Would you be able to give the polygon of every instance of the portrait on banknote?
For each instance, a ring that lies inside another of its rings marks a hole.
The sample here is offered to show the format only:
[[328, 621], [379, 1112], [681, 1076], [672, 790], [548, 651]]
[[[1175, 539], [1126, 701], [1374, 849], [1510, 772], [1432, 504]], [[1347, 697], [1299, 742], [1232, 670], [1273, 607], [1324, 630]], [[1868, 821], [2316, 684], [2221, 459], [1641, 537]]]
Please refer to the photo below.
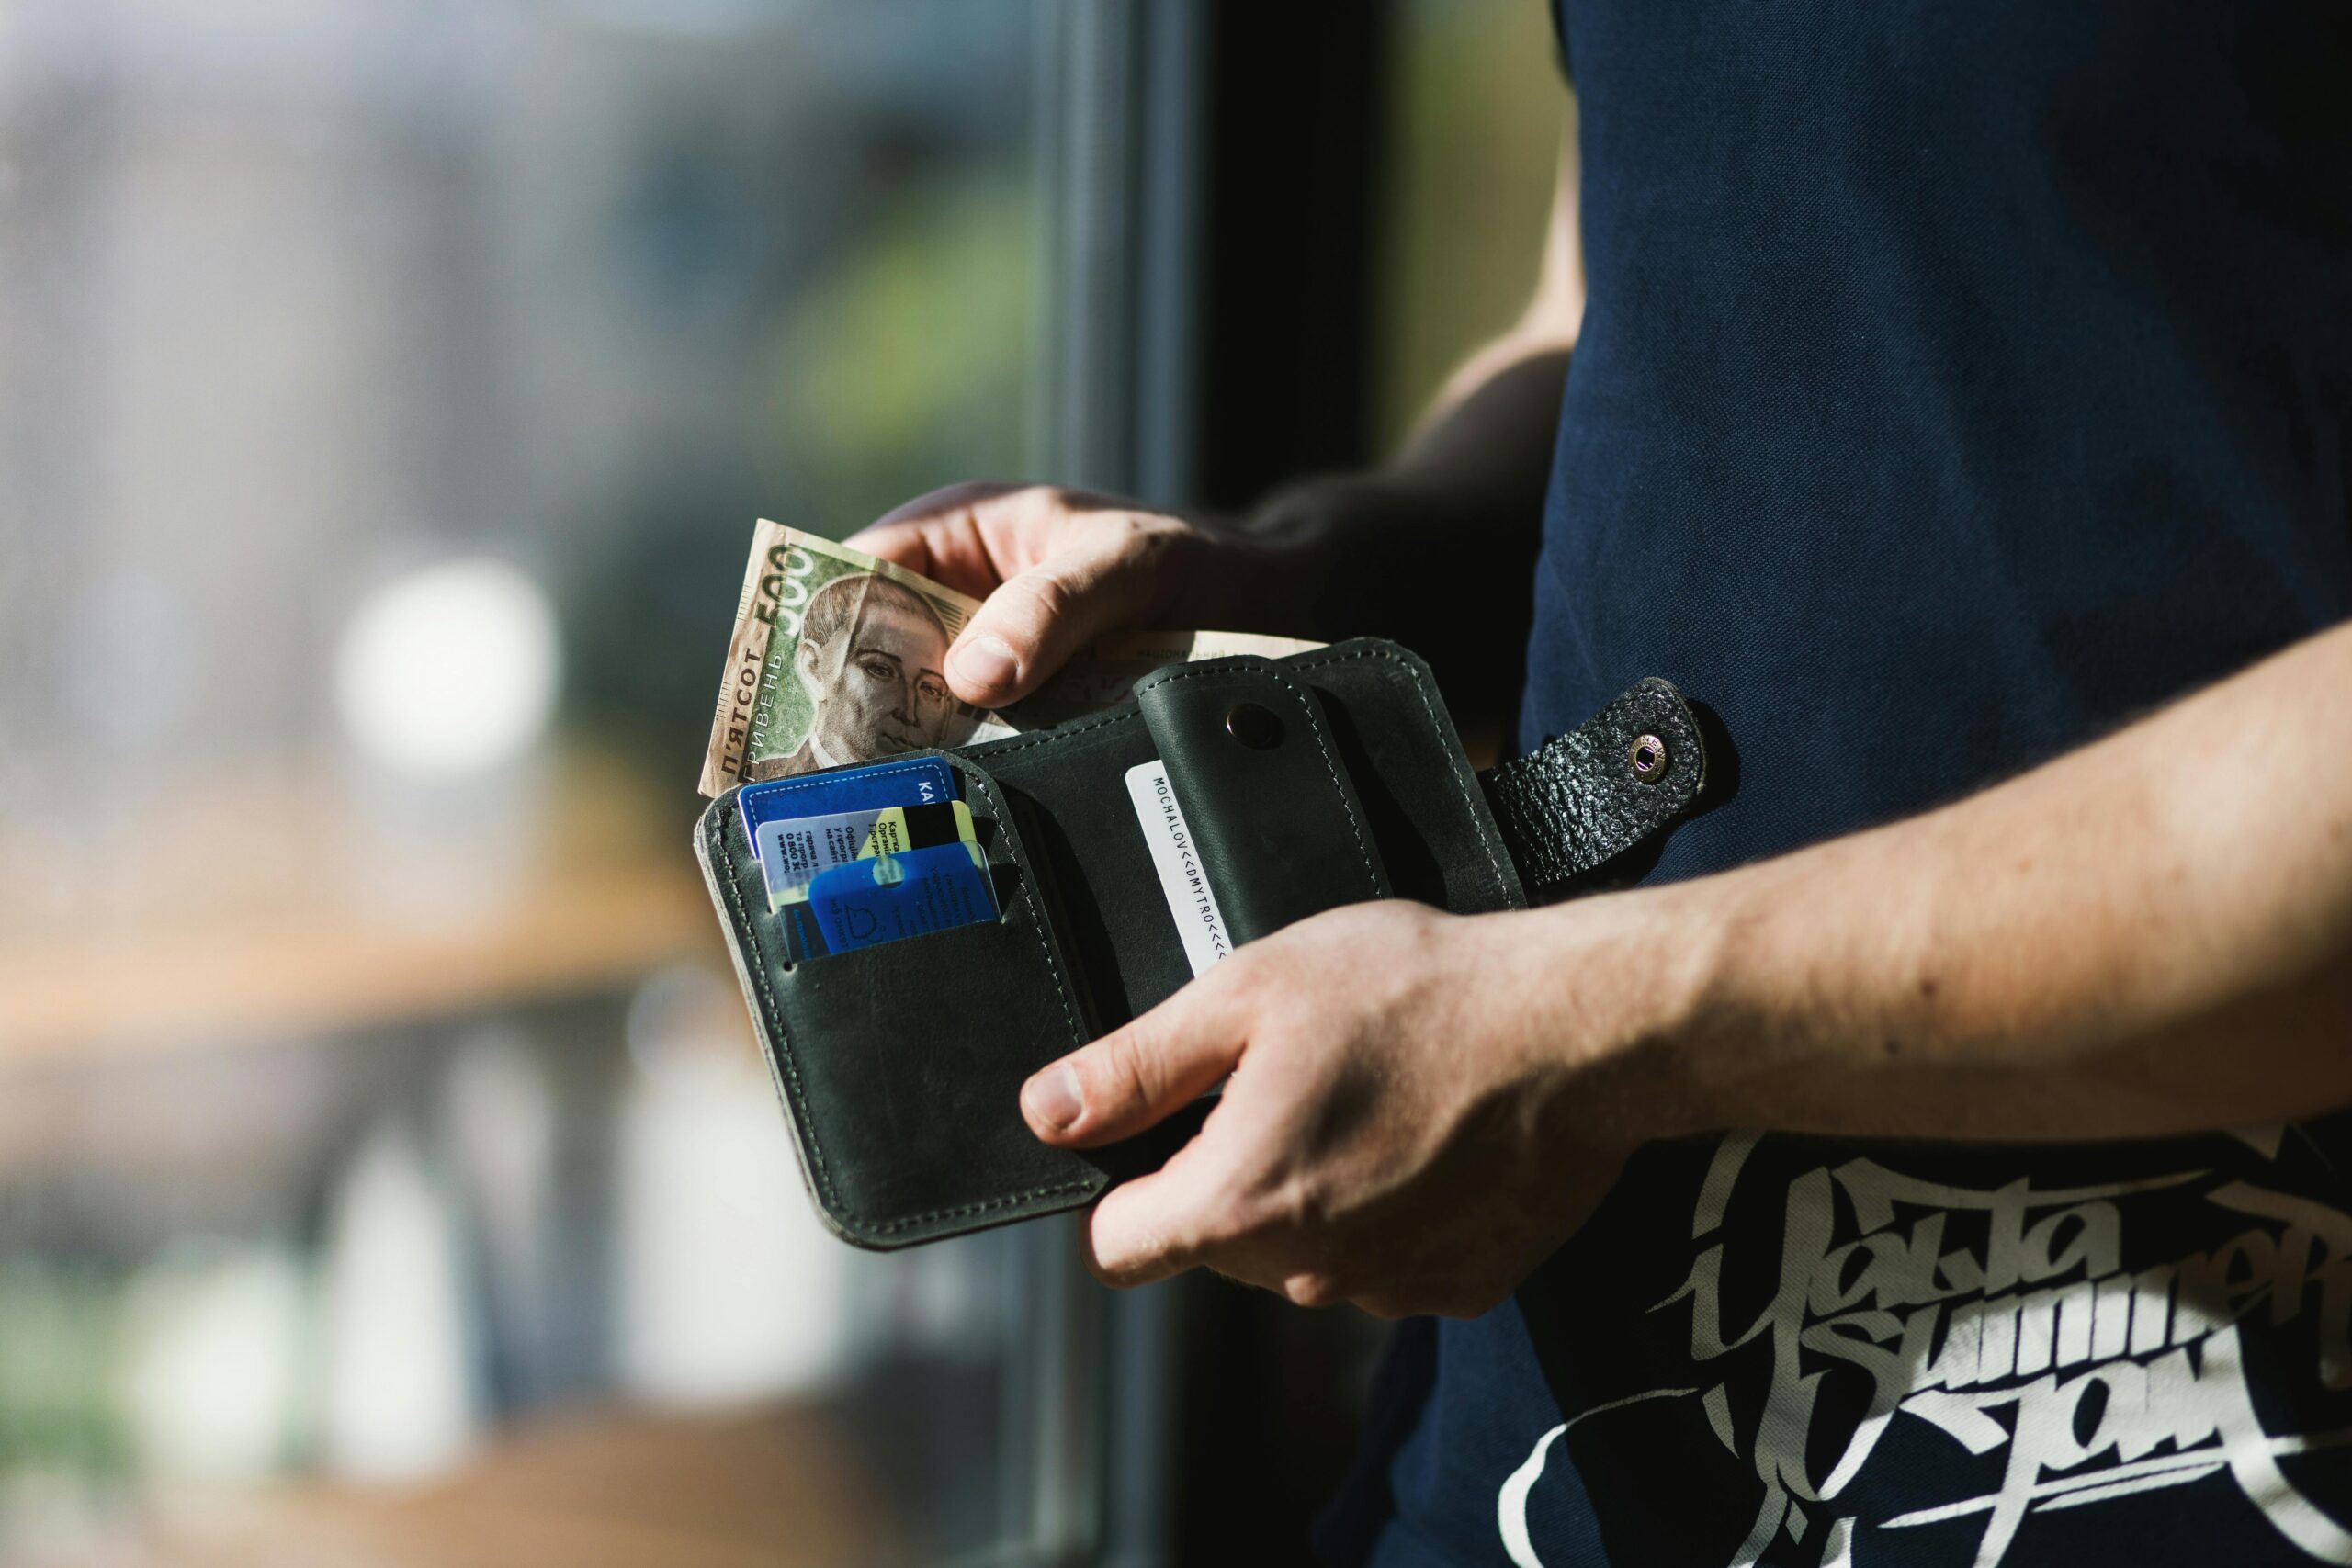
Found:
[[776, 633], [788, 637], [788, 656], [769, 659], [755, 723], [765, 753], [745, 767], [749, 778], [779, 777], [968, 741], [982, 715], [953, 698], [944, 673], [946, 654], [964, 611], [885, 572], [837, 557], [796, 549], [786, 553]]
[[805, 609], [791, 667], [808, 712], [805, 734], [792, 751], [763, 767], [769, 776], [782, 776], [961, 741], [978, 716], [953, 699], [944, 671], [950, 637], [940, 614], [916, 591], [872, 572], [851, 572], [832, 579], [812, 593]]
[[808, 533], [764, 520], [756, 525], [700, 782], [701, 792], [713, 796], [732, 784], [880, 760], [914, 750], [955, 748], [1056, 723], [1117, 705], [1143, 675], [1166, 665], [1241, 654], [1277, 658], [1317, 646], [1287, 638], [1235, 633], [1132, 631], [1111, 634], [1089, 646], [1014, 709], [991, 714], [954, 699], [944, 676], [946, 652], [980, 603], [913, 571]]

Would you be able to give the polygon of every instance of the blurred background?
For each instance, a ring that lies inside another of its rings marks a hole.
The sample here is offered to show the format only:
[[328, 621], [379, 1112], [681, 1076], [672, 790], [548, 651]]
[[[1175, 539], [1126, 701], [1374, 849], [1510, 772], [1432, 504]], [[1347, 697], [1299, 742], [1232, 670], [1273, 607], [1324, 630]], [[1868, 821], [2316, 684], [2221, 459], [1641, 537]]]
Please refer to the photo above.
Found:
[[889, 1563], [1297, 1561], [1295, 1534], [1344, 1457], [1376, 1329], [1197, 1281], [1114, 1299], [1076, 1270], [1067, 1224], [1035, 1225], [883, 1258], [853, 1252], [819, 1230], [686, 845], [695, 777], [753, 517], [842, 536], [908, 495], [964, 477], [1038, 477], [1231, 505], [1280, 478], [1385, 450], [1463, 351], [1510, 320], [1532, 282], [1565, 102], [1542, 0], [1396, 0], [1328, 9], [1184, 0], [0, 0], [0, 1563]]

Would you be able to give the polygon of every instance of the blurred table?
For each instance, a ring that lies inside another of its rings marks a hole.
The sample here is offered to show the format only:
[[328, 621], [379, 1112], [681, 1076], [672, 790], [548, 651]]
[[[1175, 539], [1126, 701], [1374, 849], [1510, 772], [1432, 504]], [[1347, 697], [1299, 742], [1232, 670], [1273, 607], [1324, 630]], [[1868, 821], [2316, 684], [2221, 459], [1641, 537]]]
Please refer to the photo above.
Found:
[[397, 1490], [319, 1484], [175, 1502], [151, 1529], [106, 1551], [55, 1561], [94, 1568], [510, 1568], [529, 1563], [593, 1568], [845, 1568], [909, 1561], [914, 1548], [894, 1529], [894, 1515], [872, 1495], [822, 1410], [777, 1406], [724, 1416], [579, 1416], [549, 1422], [502, 1441], [460, 1472], [441, 1482]]
[[717, 931], [685, 840], [695, 801], [684, 790], [659, 792], [628, 771], [590, 756], [553, 762], [489, 801], [372, 800], [327, 769], [300, 765], [176, 780], [148, 796], [108, 789], [109, 818], [0, 830], [0, 883], [12, 890], [0, 913], [0, 1063], [96, 1051], [176, 1049], [314, 1036], [619, 986], [679, 958], [720, 959]]

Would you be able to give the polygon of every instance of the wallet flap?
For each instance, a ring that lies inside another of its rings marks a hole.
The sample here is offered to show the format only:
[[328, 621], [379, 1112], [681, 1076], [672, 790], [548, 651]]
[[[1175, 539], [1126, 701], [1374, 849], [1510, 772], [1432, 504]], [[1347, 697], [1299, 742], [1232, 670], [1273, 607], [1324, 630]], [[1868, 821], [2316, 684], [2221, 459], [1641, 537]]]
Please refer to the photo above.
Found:
[[1659, 832], [1693, 809], [1706, 781], [1706, 753], [1699, 724], [1678, 688], [1662, 678], [1643, 680], [1575, 730], [1480, 776], [1495, 818], [1530, 895], [1544, 902], [1626, 879], [1610, 874], [1623, 855], [1641, 844], [1657, 845]]
[[[1201, 766], [1204, 743], [1237, 744], [1221, 727], [1234, 701], [1276, 694], [1260, 704], [1279, 719], [1295, 701], [1289, 734], [1305, 748], [1295, 760], [1312, 770], [1295, 795], [1288, 785], [1238, 802], [1244, 811], [1317, 814], [1303, 832], [1324, 856], [1316, 908], [1370, 897], [1375, 878], [1387, 893], [1464, 914], [1524, 907], [1527, 900], [1425, 663], [1396, 644], [1365, 637], [1268, 662], [1242, 655], [1173, 668], [1137, 684], [1138, 696], [1069, 725], [971, 747], [964, 755], [987, 772], [1026, 815], [1029, 846], [1048, 862], [1068, 915], [1062, 943], [1088, 977], [1101, 1028], [1114, 1028], [1175, 991], [1192, 973], [1125, 776], [1157, 758], [1191, 828], [1236, 843], [1239, 835], [1209, 827], [1210, 808], [1194, 804], [1193, 789], [1219, 793], [1224, 782]], [[1263, 934], [1276, 912], [1254, 868], [1236, 884], [1228, 870], [1207, 876], [1229, 925], [1246, 904], [1249, 935]], [[1199, 723], [1182, 695], [1224, 693], [1227, 703], [1199, 702]], [[1353, 858], [1356, 830], [1363, 830], [1371, 873]], [[1196, 777], [1190, 787], [1174, 774], [1190, 764]], [[1337, 778], [1322, 771], [1327, 753]]]
[[1190, 978], [1182, 883], [1164, 883], [1148, 833], [1160, 820], [1132, 780], [1163, 778], [1233, 941], [1246, 942], [1337, 905], [1396, 896], [1464, 914], [1526, 907], [1530, 891], [1577, 890], [1625, 862], [1620, 852], [1690, 807], [1705, 765], [1698, 731], [1679, 694], [1665, 682], [1645, 682], [1575, 733], [1480, 780], [1471, 770], [1425, 663], [1394, 643], [1362, 638], [1275, 660], [1238, 655], [1148, 675], [1126, 702], [1080, 720], [935, 756], [955, 770], [984, 852], [999, 917], [794, 963], [731, 789], [705, 810], [695, 838], [815, 1202], [829, 1228], [857, 1246], [888, 1249], [1082, 1206], [1115, 1181], [1159, 1167], [1197, 1127], [1201, 1105], [1125, 1144], [1091, 1151], [1055, 1150], [1032, 1136], [1019, 1111], [1020, 1086], [1033, 1071], [1165, 998]]
[[1368, 822], [1312, 690], [1267, 658], [1242, 656], [1159, 672], [1138, 682], [1134, 694], [1200, 855], [1201, 867], [1236, 942], [1246, 942], [1330, 908], [1386, 897], [1390, 890]]

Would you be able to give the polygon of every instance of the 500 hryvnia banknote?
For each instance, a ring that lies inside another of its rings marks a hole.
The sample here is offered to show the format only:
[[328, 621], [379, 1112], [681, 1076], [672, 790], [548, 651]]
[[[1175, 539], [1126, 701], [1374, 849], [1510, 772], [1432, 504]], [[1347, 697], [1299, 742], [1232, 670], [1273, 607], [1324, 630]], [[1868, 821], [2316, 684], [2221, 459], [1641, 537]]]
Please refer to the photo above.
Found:
[[952, 696], [944, 673], [946, 651], [979, 603], [922, 576], [813, 535], [762, 519], [755, 531], [700, 783], [701, 793], [713, 796], [736, 784], [878, 759], [918, 749], [956, 747], [1053, 723], [1120, 703], [1139, 677], [1164, 665], [1243, 653], [1277, 657], [1317, 645], [1283, 637], [1216, 632], [1130, 632], [1102, 638], [1024, 702], [1001, 713], [975, 709]]

